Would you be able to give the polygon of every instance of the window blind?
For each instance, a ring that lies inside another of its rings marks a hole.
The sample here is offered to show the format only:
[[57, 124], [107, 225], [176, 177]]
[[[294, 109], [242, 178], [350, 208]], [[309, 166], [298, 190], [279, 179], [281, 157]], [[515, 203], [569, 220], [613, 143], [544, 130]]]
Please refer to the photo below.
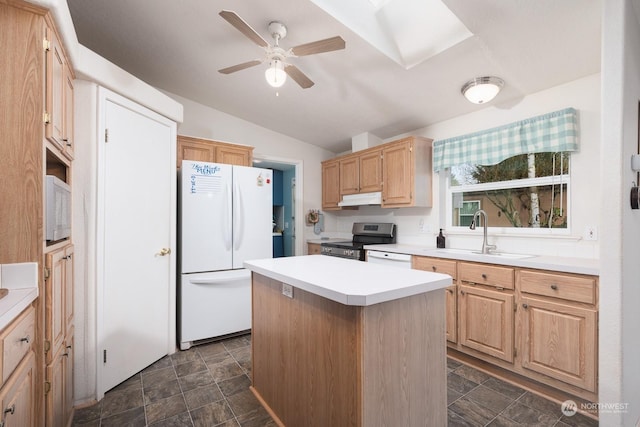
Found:
[[494, 165], [508, 158], [516, 155], [533, 153], [574, 151], [578, 151], [578, 132], [577, 111], [573, 108], [567, 108], [562, 110], [545, 114], [509, 124], [473, 133], [434, 142], [434, 168], [435, 172], [454, 166], [468, 163], [482, 165]]

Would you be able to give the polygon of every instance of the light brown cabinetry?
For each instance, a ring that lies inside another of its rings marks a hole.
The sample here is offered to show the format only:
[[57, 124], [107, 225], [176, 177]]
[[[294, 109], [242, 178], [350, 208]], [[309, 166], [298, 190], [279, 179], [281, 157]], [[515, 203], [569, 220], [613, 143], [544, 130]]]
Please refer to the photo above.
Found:
[[73, 71], [69, 65], [62, 47], [61, 41], [53, 23], [47, 22], [44, 44], [46, 55], [45, 108], [44, 118], [45, 124], [45, 137], [68, 158], [73, 159], [74, 150], [73, 143]]
[[[448, 348], [455, 354], [464, 354], [467, 362], [481, 366], [494, 366], [572, 395], [592, 401], [597, 399], [598, 360], [597, 343], [598, 319], [598, 277], [591, 276], [460, 261], [430, 257], [413, 256], [413, 268], [452, 275], [457, 287], [457, 301], [448, 293], [446, 303]], [[517, 382], [519, 377], [508, 378]]]
[[253, 147], [242, 145], [233, 144], [198, 138], [178, 135], [177, 140], [177, 167], [180, 168], [182, 160], [188, 160], [246, 166], [252, 166], [253, 158], [252, 160]]
[[[4, 364], [6, 369], [19, 360], [18, 366], [8, 378], [0, 391], [3, 411], [7, 409], [7, 402], [16, 401], [15, 410], [0, 413], [6, 425], [41, 426], [45, 424], [44, 392], [45, 372], [45, 302], [49, 297], [46, 291], [44, 279], [45, 252], [56, 250], [68, 242], [46, 243], [44, 233], [44, 174], [52, 174], [71, 185], [71, 165], [74, 154], [73, 121], [73, 92], [74, 74], [53, 19], [46, 9], [30, 3], [17, 1], [0, 1], [0, 27], [2, 31], [2, 47], [4, 60], [0, 62], [0, 110], [4, 116], [0, 126], [3, 141], [0, 145], [0, 165], [5, 191], [0, 210], [0, 263], [36, 262], [39, 266], [38, 297], [33, 304], [34, 331], [30, 338], [30, 348], [22, 358], [26, 340], [19, 345], [4, 342], [5, 350], [14, 346]], [[58, 316], [55, 329], [49, 326], [58, 341], [66, 319]], [[29, 410], [18, 402], [27, 401]]]
[[340, 174], [339, 179], [341, 195], [374, 192], [381, 191], [382, 187], [382, 151], [376, 148], [370, 149], [340, 158]]
[[46, 363], [45, 382], [45, 398], [46, 426], [66, 426], [72, 413], [73, 405], [73, 313], [73, 245], [69, 244], [46, 254], [45, 287], [45, 359]]
[[382, 191], [382, 207], [392, 208], [401, 207], [430, 207], [432, 203], [432, 164], [431, 139], [416, 137], [408, 137], [375, 147], [322, 162], [323, 209], [328, 210], [342, 209], [337, 205], [343, 195]]
[[334, 159], [322, 162], [322, 209], [327, 210], [336, 210], [340, 209], [339, 203], [341, 199], [340, 192], [340, 161]]
[[15, 371], [8, 382], [0, 389], [0, 406], [1, 410], [0, 414], [2, 427], [32, 427], [36, 426], [35, 404], [34, 399], [36, 386], [35, 379], [35, 360], [33, 351], [29, 351]]
[[597, 335], [596, 280], [590, 277], [566, 275], [524, 270], [519, 273], [521, 295], [519, 311], [520, 321], [522, 325], [522, 367], [526, 370], [544, 374], [540, 380], [546, 383], [548, 378], [562, 381], [592, 392], [596, 392], [597, 372]]
[[431, 139], [415, 137], [408, 137], [385, 145], [382, 150], [383, 162], [383, 168], [382, 207], [409, 207], [413, 206], [426, 207], [432, 207], [432, 162]]
[[309, 243], [307, 244], [308, 250], [308, 255], [321, 254], [321, 245], [316, 243]]
[[457, 285], [456, 287], [457, 270], [456, 261], [442, 259], [429, 257], [412, 256], [412, 268], [426, 271], [430, 271], [450, 275], [453, 280], [453, 285], [446, 288], [446, 308], [445, 312], [446, 318], [446, 340], [454, 343], [458, 341], [457, 302]]

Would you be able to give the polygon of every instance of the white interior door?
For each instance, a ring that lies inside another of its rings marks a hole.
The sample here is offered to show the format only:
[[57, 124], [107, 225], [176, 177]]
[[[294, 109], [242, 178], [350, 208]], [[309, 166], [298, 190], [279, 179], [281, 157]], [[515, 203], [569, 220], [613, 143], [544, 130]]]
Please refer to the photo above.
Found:
[[111, 92], [100, 89], [100, 135], [109, 135], [99, 139], [98, 204], [98, 313], [98, 396], [175, 349], [175, 261], [171, 251], [175, 251], [176, 174], [175, 169], [175, 123]]

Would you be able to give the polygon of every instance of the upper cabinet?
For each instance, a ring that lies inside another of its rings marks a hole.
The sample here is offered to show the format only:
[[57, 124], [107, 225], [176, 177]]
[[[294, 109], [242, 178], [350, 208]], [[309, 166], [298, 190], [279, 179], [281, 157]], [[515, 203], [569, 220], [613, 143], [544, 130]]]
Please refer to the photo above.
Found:
[[60, 39], [52, 23], [47, 22], [45, 29], [45, 38], [44, 42], [46, 75], [45, 84], [45, 110], [44, 114], [45, 130], [45, 136], [66, 158], [73, 159], [73, 101], [73, 71], [64, 54]]
[[322, 210], [336, 210], [340, 209], [339, 202], [341, 198], [340, 191], [340, 161], [335, 159], [322, 162]]
[[253, 147], [249, 146], [226, 143], [210, 140], [186, 136], [178, 135], [177, 140], [177, 167], [180, 168], [182, 160], [189, 160], [245, 166], [252, 166], [253, 158], [252, 160]]
[[432, 203], [432, 139], [417, 137], [408, 137], [375, 147], [322, 162], [323, 201], [322, 206], [324, 210], [336, 210], [342, 208], [338, 205], [343, 195], [377, 192], [382, 192], [382, 208], [411, 207], [430, 207]]

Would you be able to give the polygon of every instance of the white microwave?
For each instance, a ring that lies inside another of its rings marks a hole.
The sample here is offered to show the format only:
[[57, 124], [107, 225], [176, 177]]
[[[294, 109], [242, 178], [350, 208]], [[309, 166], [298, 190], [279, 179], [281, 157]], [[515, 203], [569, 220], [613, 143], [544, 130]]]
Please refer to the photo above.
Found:
[[45, 219], [46, 241], [58, 241], [70, 237], [71, 231], [71, 190], [69, 185], [55, 176], [47, 175], [45, 183], [46, 187], [46, 202]]

